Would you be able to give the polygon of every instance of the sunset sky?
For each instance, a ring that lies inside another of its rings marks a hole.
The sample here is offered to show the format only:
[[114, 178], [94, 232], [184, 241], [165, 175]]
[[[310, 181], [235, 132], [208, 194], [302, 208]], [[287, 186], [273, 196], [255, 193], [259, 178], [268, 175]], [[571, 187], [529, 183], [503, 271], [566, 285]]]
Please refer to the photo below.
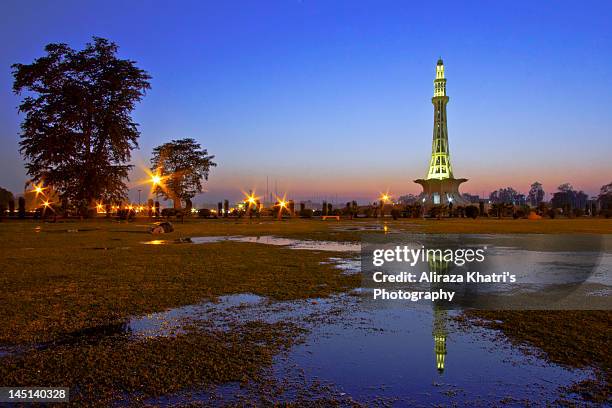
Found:
[[215, 156], [219, 165], [211, 173], [206, 192], [195, 203], [241, 198], [241, 191], [253, 188], [263, 195], [267, 183], [295, 199], [327, 198], [373, 200], [386, 189], [396, 195], [420, 192], [420, 187], [411, 181], [426, 175], [431, 146], [433, 115], [431, 100], [436, 61], [441, 55], [446, 66], [450, 149], [455, 176], [468, 178], [461, 191], [480, 195], [509, 185], [524, 193], [535, 179], [543, 183], [548, 194], [565, 181], [593, 195], [612, 179], [612, 32], [612, 2], [518, 1], [462, 2], [312, 1], [189, 2], [121, 1], [101, 2], [69, 1], [2, 1], [0, 16], [0, 186], [19, 194], [27, 177], [18, 150], [19, 98], [11, 93], [11, 63], [31, 63], [49, 42], [64, 42], [79, 50], [93, 35], [108, 38], [120, 46], [120, 57], [132, 59], [153, 76], [151, 89], [133, 114], [141, 129], [140, 148], [133, 153], [132, 183], [141, 178], [153, 147], [171, 139], [194, 137]]

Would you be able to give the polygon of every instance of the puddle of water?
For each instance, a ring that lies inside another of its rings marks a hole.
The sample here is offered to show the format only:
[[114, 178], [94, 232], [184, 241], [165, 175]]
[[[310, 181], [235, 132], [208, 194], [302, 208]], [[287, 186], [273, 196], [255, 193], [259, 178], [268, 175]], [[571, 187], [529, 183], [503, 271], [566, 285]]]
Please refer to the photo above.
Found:
[[[528, 400], [544, 404], [555, 402], [559, 388], [590, 377], [594, 374], [586, 370], [570, 370], [547, 362], [533, 355], [526, 355], [506, 341], [500, 339], [495, 331], [479, 327], [467, 331], [458, 327], [451, 318], [458, 313], [424, 308], [372, 308], [360, 301], [358, 296], [342, 295], [321, 299], [286, 302], [270, 302], [256, 295], [246, 294], [222, 297], [219, 302], [183, 307], [159, 314], [131, 320], [129, 324], [133, 335], [165, 335], [180, 328], [181, 320], [212, 320], [219, 327], [228, 322], [260, 320], [271, 323], [281, 320], [293, 321], [311, 329], [306, 340], [275, 358], [272, 372], [278, 381], [301, 381], [327, 383], [338, 396], [347, 395], [357, 401], [366, 402], [385, 398], [401, 405], [451, 404], [455, 403], [487, 405], [494, 404], [510, 396], [516, 401]], [[168, 405], [197, 400], [206, 401], [212, 394], [200, 390], [200, 394], [190, 392], [188, 397], [180, 393], [146, 401], [152, 404]], [[238, 391], [232, 384], [215, 389], [223, 400], [232, 401]], [[275, 401], [292, 402], [291, 391], [285, 390], [275, 397]]]
[[334, 267], [343, 271], [343, 274], [351, 275], [361, 273], [361, 258], [343, 258], [332, 257], [327, 261], [320, 264], [329, 264], [334, 265]]
[[[429, 307], [372, 307], [369, 302], [361, 302], [358, 289], [356, 295], [346, 294], [332, 296], [328, 298], [273, 302], [264, 297], [249, 293], [219, 297], [218, 301], [186, 306], [130, 319], [124, 323], [96, 327], [73, 333], [56, 342], [38, 346], [39, 349], [61, 344], [85, 344], [113, 336], [119, 339], [137, 339], [178, 335], [187, 325], [202, 322], [208, 327], [227, 329], [234, 323], [291, 321], [310, 330], [304, 341], [275, 357], [270, 372], [285, 388], [275, 393], [274, 401], [291, 402], [295, 396], [295, 384], [324, 384], [326, 391], [350, 405], [350, 399], [366, 403], [386, 399], [402, 406], [439, 404], [494, 405], [511, 396], [516, 403], [524, 400], [551, 405], [559, 395], [558, 388], [592, 377], [593, 373], [587, 370], [572, 370], [548, 363], [533, 354], [527, 355], [498, 336], [498, 332], [482, 327], [460, 328], [452, 318], [460, 312], [436, 310]], [[146, 404], [165, 405], [211, 401], [211, 392], [222, 401], [231, 401], [245, 391], [233, 384], [225, 384], [212, 391], [194, 390], [147, 400]], [[0, 357], [17, 354], [25, 350], [0, 348]]]
[[606, 297], [612, 296], [612, 290], [609, 288], [602, 288], [604, 289], [600, 289], [592, 291], [587, 293], [587, 296]]
[[284, 246], [292, 249], [343, 252], [358, 252], [362, 249], [360, 243], [351, 242], [303, 240], [271, 236], [203, 236], [197, 237], [182, 238], [175, 240], [154, 240], [143, 242], [143, 244], [152, 245], [180, 244], [184, 243], [203, 244], [226, 241], [239, 242], [255, 243], [278, 246]]
[[384, 231], [386, 226], [380, 225], [345, 225], [341, 226], [337, 226], [331, 227], [332, 230], [337, 231]]

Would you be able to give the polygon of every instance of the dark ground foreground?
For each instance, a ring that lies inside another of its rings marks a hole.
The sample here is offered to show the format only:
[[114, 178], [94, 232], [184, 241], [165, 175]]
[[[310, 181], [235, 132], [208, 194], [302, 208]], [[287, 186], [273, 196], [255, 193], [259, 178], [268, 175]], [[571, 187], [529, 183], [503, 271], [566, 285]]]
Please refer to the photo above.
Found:
[[[223, 328], [212, 322], [200, 322], [170, 336], [133, 340], [122, 331], [126, 319], [233, 294], [251, 293], [275, 300], [322, 298], [358, 287], [361, 282], [360, 276], [347, 274], [325, 262], [330, 257], [348, 257], [346, 253], [288, 249], [283, 247], [239, 242], [218, 242], [207, 244], [143, 245], [156, 238], [147, 233], [148, 219], [138, 220], [130, 224], [101, 220], [49, 224], [32, 221], [11, 221], [0, 223], [0, 377], [2, 386], [71, 386], [71, 403], [103, 406], [122, 402], [137, 405], [149, 397], [237, 381], [244, 386], [266, 383], [263, 375], [275, 355], [301, 341], [305, 329], [290, 322], [234, 322]], [[605, 403], [610, 401], [610, 348], [612, 312], [471, 312], [460, 317], [463, 324], [490, 326], [516, 344], [534, 347], [552, 362], [572, 367], [594, 367], [599, 379], [573, 385], [571, 392], [580, 394], [585, 402]], [[375, 220], [330, 222], [315, 220], [190, 220], [176, 226], [175, 232], [159, 237], [169, 241], [194, 236], [236, 235], [270, 235], [313, 240], [358, 241], [363, 231], [352, 226], [382, 224]], [[386, 221], [388, 228], [399, 231], [478, 233], [612, 233], [612, 220], [596, 219], [549, 220], [457, 220], [434, 221], [410, 220]], [[300, 405], [327, 405], [341, 402], [324, 396], [324, 391], [317, 390], [317, 399], [304, 392], [293, 401]], [[266, 395], [265, 401], [275, 401], [274, 395]]]

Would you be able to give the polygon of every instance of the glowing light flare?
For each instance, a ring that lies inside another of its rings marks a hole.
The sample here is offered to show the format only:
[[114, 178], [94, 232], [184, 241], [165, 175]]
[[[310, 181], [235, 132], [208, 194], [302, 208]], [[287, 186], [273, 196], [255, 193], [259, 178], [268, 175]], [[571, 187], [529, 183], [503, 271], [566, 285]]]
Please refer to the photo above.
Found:
[[390, 193], [386, 192], [387, 193], [381, 193], [380, 199], [383, 203], [387, 203], [391, 200], [392, 196]]
[[285, 195], [284, 193], [282, 198], [277, 196], [276, 199], [278, 206], [279, 206], [278, 211], [278, 219], [280, 220], [282, 217], [283, 209], [286, 209], [287, 207], [286, 193]]
[[254, 191], [247, 193], [246, 194], [243, 190], [243, 193], [245, 196], [244, 200], [242, 201], [246, 204], [248, 204], [248, 207], [255, 206], [260, 197], [256, 196]]
[[45, 199], [42, 203], [43, 214], [47, 209], [48, 209], [54, 212], [54, 210], [52, 206], [53, 202], [52, 202], [47, 199]]
[[276, 196], [276, 200], [280, 208], [287, 208], [288, 203], [286, 198], [286, 194], [287, 193], [283, 194], [282, 199], [280, 196]]
[[165, 181], [171, 176], [167, 175], [164, 175], [162, 170], [163, 169], [159, 168], [153, 171], [143, 165], [144, 166], [139, 166], [146, 175], [146, 178], [137, 181], [135, 185], [150, 185], [149, 195], [160, 192], [159, 190], [166, 192], [166, 188]]
[[31, 192], [34, 192], [36, 196], [37, 197], [42, 194], [44, 196], [45, 196], [44, 191], [46, 188], [47, 187], [43, 187], [42, 183], [35, 185], [33, 185]]

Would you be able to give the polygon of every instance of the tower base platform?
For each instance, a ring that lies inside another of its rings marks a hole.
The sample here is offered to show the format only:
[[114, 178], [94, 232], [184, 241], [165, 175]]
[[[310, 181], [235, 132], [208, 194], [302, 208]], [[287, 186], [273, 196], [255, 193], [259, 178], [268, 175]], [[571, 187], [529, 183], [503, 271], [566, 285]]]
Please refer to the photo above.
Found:
[[414, 182], [419, 184], [423, 187], [423, 191], [419, 197], [423, 206], [427, 208], [437, 205], [448, 205], [452, 203], [454, 207], [459, 205], [464, 206], [470, 203], [463, 198], [459, 192], [459, 185], [469, 180], [462, 178], [461, 179], [449, 178], [443, 180], [435, 179], [422, 179], [414, 180]]

